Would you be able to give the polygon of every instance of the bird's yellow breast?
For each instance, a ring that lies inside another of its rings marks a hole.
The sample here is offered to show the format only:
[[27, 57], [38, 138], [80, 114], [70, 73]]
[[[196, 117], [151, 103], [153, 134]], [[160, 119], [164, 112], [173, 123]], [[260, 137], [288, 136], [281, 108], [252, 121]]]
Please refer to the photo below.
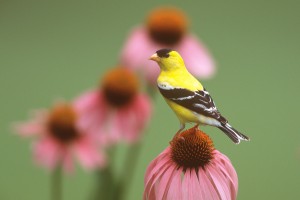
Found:
[[[203, 87], [200, 82], [189, 73], [185, 68], [176, 69], [172, 70], [161, 70], [160, 74], [156, 82], [160, 85], [161, 84], [169, 86], [175, 88], [184, 88], [188, 90], [193, 91], [203, 90]], [[199, 120], [197, 116], [191, 111], [165, 98], [166, 101], [171, 108], [175, 113], [179, 119], [181, 123], [183, 123], [192, 122], [199, 123]]]
[[199, 121], [199, 119], [189, 110], [169, 100], [165, 98], [164, 98], [168, 104], [172, 109], [179, 119], [181, 123], [192, 122], [198, 123]]
[[201, 83], [187, 71], [185, 70], [176, 70], [174, 71], [161, 71], [161, 72], [157, 80], [157, 83], [168, 83], [168, 85], [170, 85], [174, 87], [178, 87], [187, 89], [192, 91], [203, 90], [203, 87]]

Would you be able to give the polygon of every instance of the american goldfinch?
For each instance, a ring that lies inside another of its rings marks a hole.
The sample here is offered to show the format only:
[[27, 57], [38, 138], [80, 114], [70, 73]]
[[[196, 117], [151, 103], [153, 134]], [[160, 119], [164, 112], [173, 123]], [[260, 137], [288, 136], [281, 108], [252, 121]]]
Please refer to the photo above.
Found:
[[223, 131], [233, 142], [238, 144], [242, 140], [249, 141], [249, 138], [232, 127], [225, 118], [221, 115], [209, 93], [204, 88], [200, 82], [187, 71], [183, 60], [179, 53], [170, 49], [161, 49], [151, 56], [150, 60], [157, 62], [160, 68], [160, 73], [157, 79], [158, 89], [163, 96], [167, 103], [175, 113], [179, 119], [180, 123], [180, 128], [175, 136], [179, 134], [185, 127], [185, 123], [189, 122], [193, 122], [199, 125], [209, 125], [217, 127]]

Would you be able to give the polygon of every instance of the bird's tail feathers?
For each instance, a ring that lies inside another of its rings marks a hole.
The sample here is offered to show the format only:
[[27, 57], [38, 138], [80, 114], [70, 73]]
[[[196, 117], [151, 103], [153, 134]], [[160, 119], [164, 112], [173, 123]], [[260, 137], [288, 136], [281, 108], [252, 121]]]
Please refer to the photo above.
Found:
[[219, 128], [221, 130], [231, 139], [234, 143], [239, 144], [241, 140], [250, 141], [250, 138], [243, 134], [238, 131], [232, 127], [227, 123], [226, 124], [222, 124]]

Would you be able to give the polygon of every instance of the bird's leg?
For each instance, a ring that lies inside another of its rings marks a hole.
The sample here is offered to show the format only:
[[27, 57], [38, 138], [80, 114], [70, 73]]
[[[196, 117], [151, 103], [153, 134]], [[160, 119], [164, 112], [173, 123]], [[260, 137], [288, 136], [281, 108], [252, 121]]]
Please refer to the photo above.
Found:
[[192, 128], [198, 129], [199, 123], [198, 123]]
[[180, 123], [180, 128], [174, 136], [173, 139], [177, 137], [185, 127], [185, 124], [184, 123]]

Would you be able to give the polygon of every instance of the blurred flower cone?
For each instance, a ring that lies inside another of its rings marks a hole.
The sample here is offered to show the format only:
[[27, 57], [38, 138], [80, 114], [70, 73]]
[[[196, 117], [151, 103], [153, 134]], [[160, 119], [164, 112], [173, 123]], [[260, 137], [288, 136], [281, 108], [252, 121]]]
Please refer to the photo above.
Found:
[[156, 79], [159, 73], [159, 69], [156, 64], [148, 60], [151, 55], [158, 50], [164, 48], [170, 48], [179, 52], [182, 56], [188, 69], [193, 75], [202, 79], [211, 77], [215, 72], [215, 67], [213, 59], [207, 49], [198, 38], [189, 32], [188, 27], [189, 26], [187, 16], [180, 10], [174, 7], [159, 7], [151, 11], [146, 20], [144, 25], [139, 26], [133, 29], [129, 35], [121, 54], [121, 63], [125, 66], [134, 70], [141, 72], [149, 83], [156, 86]]
[[228, 158], [214, 148], [212, 140], [204, 132], [200, 131], [196, 126], [183, 132], [177, 137], [170, 142], [170, 146], [165, 149], [160, 155], [151, 162], [146, 171], [145, 180], [144, 200], [160, 200], [165, 199], [188, 200], [236, 200], [238, 189], [238, 178], [235, 170]]

